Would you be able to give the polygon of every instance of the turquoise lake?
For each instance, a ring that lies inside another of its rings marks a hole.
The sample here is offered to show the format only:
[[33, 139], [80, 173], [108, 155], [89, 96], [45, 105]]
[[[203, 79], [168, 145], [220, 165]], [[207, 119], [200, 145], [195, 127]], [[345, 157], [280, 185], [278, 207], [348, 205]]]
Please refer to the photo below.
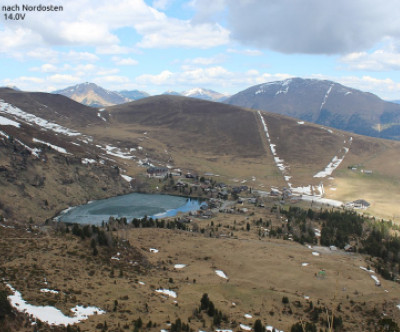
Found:
[[126, 217], [129, 223], [134, 218], [141, 218], [145, 216], [152, 217], [153, 219], [158, 218], [172, 217], [181, 212], [197, 211], [203, 203], [199, 200], [176, 196], [167, 195], [147, 194], [132, 193], [127, 195], [119, 196], [101, 200], [93, 201], [87, 204], [70, 208], [64, 211], [57, 217], [59, 221], [71, 223], [88, 224], [93, 224], [100, 225], [103, 221], [107, 222], [110, 216], [117, 218]]

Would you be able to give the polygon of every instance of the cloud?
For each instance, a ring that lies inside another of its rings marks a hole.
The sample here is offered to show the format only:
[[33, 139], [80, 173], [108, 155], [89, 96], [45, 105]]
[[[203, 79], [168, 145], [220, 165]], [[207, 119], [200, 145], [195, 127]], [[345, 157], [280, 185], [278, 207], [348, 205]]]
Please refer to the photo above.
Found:
[[196, 14], [192, 20], [195, 23], [215, 22], [221, 19], [221, 13], [223, 13], [226, 7], [226, 0], [193, 0], [188, 4], [196, 10]]
[[173, 0], [154, 0], [152, 6], [157, 9], [161, 10], [165, 10], [171, 5], [172, 1]]
[[394, 81], [390, 78], [385, 78], [381, 79], [372, 77], [367, 75], [360, 77], [354, 76], [350, 76], [335, 78], [336, 81], [344, 85], [352, 87], [358, 89], [362, 91], [369, 92], [373, 93], [386, 100], [392, 100], [399, 99], [400, 91], [400, 83]]
[[228, 27], [232, 32], [231, 37], [243, 44], [263, 49], [269, 49], [285, 53], [332, 54], [341, 54], [366, 50], [370, 48], [387, 36], [398, 38], [400, 34], [400, 22], [397, 15], [400, 9], [400, 3], [396, 0], [388, 0], [384, 2], [378, 2], [374, 0], [338, 0], [332, 1], [310, 0], [299, 1], [287, 0], [271, 0], [267, 1], [249, 0], [226, 0], [228, 11], [227, 15]]
[[118, 43], [119, 39], [108, 31], [107, 26], [101, 23], [81, 22], [63, 22], [60, 26], [59, 37], [63, 43], [77, 45], [108, 45], [114, 43]]
[[79, 82], [80, 82], [81, 78], [80, 76], [76, 76], [68, 74], [55, 74], [46, 78], [47, 81], [54, 83], [71, 84], [75, 84]]
[[70, 51], [66, 53], [61, 53], [60, 55], [63, 59], [64, 60], [66, 59], [67, 61], [80, 62], [85, 61], [90, 62], [94, 62], [99, 60], [99, 57], [96, 55], [92, 53], [88, 52], [82, 52]]
[[142, 85], [144, 89], [152, 89], [154, 85], [161, 86], [166, 90], [170, 87], [174, 87], [174, 89], [178, 89], [186, 90], [192, 87], [205, 87], [213, 89], [220, 92], [224, 92], [228, 91], [230, 93], [239, 91], [253, 85], [271, 81], [282, 80], [293, 76], [289, 74], [279, 74], [261, 73], [254, 69], [243, 72], [233, 72], [221, 66], [216, 66], [204, 68], [201, 67], [183, 66], [181, 71], [173, 72], [166, 70], [154, 75], [142, 75], [136, 78], [136, 83]]
[[[207, 48], [226, 44], [229, 40], [229, 31], [221, 25], [214, 22], [195, 22], [170, 17], [155, 8], [166, 8], [171, 2], [167, 0], [153, 1], [154, 8], [148, 5], [142, 0], [121, 0], [117, 2], [104, 0], [71, 0], [65, 4], [62, 12], [53, 13], [37, 12], [29, 14], [24, 22], [23, 28], [17, 28], [8, 21], [3, 22], [5, 29], [0, 31], [0, 52], [8, 52], [21, 50], [28, 51], [34, 48], [45, 48], [57, 46], [90, 46], [95, 47], [99, 54], [126, 54], [130, 52], [132, 47], [123, 46], [118, 36], [120, 31], [124, 28], [124, 34], [130, 34], [134, 39], [133, 43], [142, 48], [188, 47], [195, 48]], [[42, 0], [43, 5], [54, 4], [49, 0]], [[16, 3], [10, 0], [4, 0], [4, 5]]]
[[41, 65], [43, 66], [31, 68], [32, 71], [37, 71], [45, 73], [56, 72], [60, 69], [59, 68], [52, 64], [48, 64], [49, 63], [45, 64]]
[[211, 65], [221, 63], [225, 61], [226, 57], [222, 54], [217, 54], [217, 55], [210, 57], [199, 57], [191, 59], [188, 59], [184, 60], [185, 65], [186, 64], [201, 65]]
[[138, 61], [132, 58], [125, 58], [113, 57], [112, 59], [116, 65], [124, 66], [128, 66], [137, 65], [138, 63]]
[[111, 84], [109, 83], [116, 84], [129, 83], [130, 81], [130, 79], [128, 77], [115, 75], [111, 75], [107, 76], [99, 76], [94, 79], [94, 81], [98, 82], [100, 84]]
[[15, 29], [11, 29], [7, 27], [3, 30], [0, 30], [0, 53], [6, 53], [10, 51], [15, 51], [22, 50], [25, 48], [29, 48], [34, 47], [43, 43], [43, 39], [40, 35], [29, 29], [19, 27]]
[[264, 53], [262, 51], [254, 49], [247, 49], [241, 50], [229, 48], [227, 51], [229, 53], [240, 54], [250, 56], [260, 56]]
[[170, 80], [174, 75], [173, 73], [167, 70], [163, 70], [160, 74], [154, 75], [148, 74], [144, 74], [137, 77], [136, 80], [139, 84], [150, 84], [159, 85], [170, 84]]
[[96, 48], [96, 53], [101, 54], [121, 54], [136, 53], [140, 53], [139, 51], [133, 48], [131, 48], [114, 44], [115, 45], [100, 46]]
[[197, 48], [204, 49], [224, 45], [229, 42], [229, 31], [218, 24], [203, 23], [199, 24], [193, 24], [189, 21], [178, 20], [174, 19], [162, 19], [164, 20], [155, 21], [151, 23], [149, 22], [143, 25], [136, 25], [136, 28], [139, 33], [143, 35], [142, 40], [136, 45], [139, 47], [146, 48], [186, 47]]
[[344, 64], [347, 65], [347, 69], [351, 70], [374, 71], [395, 71], [400, 70], [400, 53], [397, 49], [393, 44], [393, 41], [389, 41], [389, 43], [381, 48], [372, 52], [354, 52], [341, 57], [339, 61]]

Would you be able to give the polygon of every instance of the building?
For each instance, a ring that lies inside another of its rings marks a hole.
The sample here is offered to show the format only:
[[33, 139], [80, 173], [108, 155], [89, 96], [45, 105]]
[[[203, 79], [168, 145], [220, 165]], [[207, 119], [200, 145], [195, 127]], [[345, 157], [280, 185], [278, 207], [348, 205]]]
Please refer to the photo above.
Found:
[[168, 175], [169, 173], [169, 171], [167, 167], [159, 167], [154, 166], [147, 168], [147, 175], [150, 177], [164, 177]]

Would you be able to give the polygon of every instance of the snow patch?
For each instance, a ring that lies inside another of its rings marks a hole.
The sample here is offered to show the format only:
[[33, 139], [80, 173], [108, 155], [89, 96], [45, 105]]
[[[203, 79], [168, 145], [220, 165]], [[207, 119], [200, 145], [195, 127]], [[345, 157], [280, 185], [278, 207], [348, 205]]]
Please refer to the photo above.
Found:
[[252, 329], [250, 326], [242, 324], [240, 324], [240, 328], [245, 331], [251, 331]]
[[367, 272], [371, 273], [375, 273], [373, 270], [365, 268], [365, 267], [360, 266], [360, 270], [361, 269]]
[[130, 182], [134, 179], [132, 177], [125, 175], [121, 174], [121, 177], [128, 182]]
[[6, 125], [13, 126], [19, 128], [20, 126], [20, 124], [18, 122], [14, 121], [2, 116], [0, 116], [0, 125]]
[[375, 285], [378, 286], [382, 285], [381, 284], [379, 280], [375, 275], [371, 275], [371, 278], [375, 281]]
[[182, 269], [186, 267], [186, 264], [175, 264], [174, 267], [176, 269]]
[[121, 149], [120, 148], [109, 145], [106, 145], [105, 148], [101, 147], [108, 155], [110, 155], [124, 159], [132, 159], [136, 158], [136, 156], [129, 153], [131, 152], [125, 152]]
[[87, 319], [92, 315], [96, 314], [100, 315], [106, 312], [96, 307], [84, 307], [78, 305], [69, 310], [74, 313], [73, 317], [66, 316], [58, 309], [52, 306], [38, 306], [32, 305], [23, 300], [21, 293], [14, 289], [11, 285], [7, 284], [8, 288], [14, 293], [8, 297], [12, 307], [13, 307], [20, 312], [24, 312], [31, 316], [35, 319], [39, 319], [40, 321], [45, 322], [51, 325], [63, 325], [65, 326], [74, 324]]
[[81, 161], [82, 164], [92, 164], [96, 163], [96, 160], [87, 158], [82, 158]]
[[34, 157], [40, 158], [40, 154], [42, 151], [40, 149], [36, 148], [32, 148], [25, 144], [21, 141], [19, 139], [15, 139], [15, 141], [21, 145], [29, 151], [30, 151], [31, 155], [36, 156]]
[[97, 116], [105, 122], [107, 122], [107, 119], [102, 116], [101, 113], [97, 113]]
[[71, 155], [71, 153], [68, 153], [65, 148], [60, 147], [44, 141], [34, 138], [33, 137], [33, 142], [37, 143], [44, 144], [50, 147], [56, 151], [61, 153]]
[[225, 273], [221, 270], [215, 270], [215, 273], [220, 277], [225, 279], [229, 279]]
[[48, 293], [57, 294], [60, 292], [56, 290], [46, 289], [48, 288], [44, 288], [39, 290], [41, 291], [39, 292]]
[[163, 289], [157, 289], [156, 292], [159, 293], [166, 295], [173, 298], [177, 298], [177, 296], [176, 292], [172, 291], [173, 290]]

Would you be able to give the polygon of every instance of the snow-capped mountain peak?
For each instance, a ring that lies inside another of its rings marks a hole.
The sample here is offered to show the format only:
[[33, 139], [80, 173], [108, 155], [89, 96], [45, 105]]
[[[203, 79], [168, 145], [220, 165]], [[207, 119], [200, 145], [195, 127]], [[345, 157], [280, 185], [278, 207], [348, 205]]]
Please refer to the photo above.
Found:
[[225, 95], [215, 91], [209, 89], [199, 88], [192, 88], [192, 89], [185, 91], [181, 93], [183, 96], [208, 100], [215, 101], [219, 101], [227, 97]]

